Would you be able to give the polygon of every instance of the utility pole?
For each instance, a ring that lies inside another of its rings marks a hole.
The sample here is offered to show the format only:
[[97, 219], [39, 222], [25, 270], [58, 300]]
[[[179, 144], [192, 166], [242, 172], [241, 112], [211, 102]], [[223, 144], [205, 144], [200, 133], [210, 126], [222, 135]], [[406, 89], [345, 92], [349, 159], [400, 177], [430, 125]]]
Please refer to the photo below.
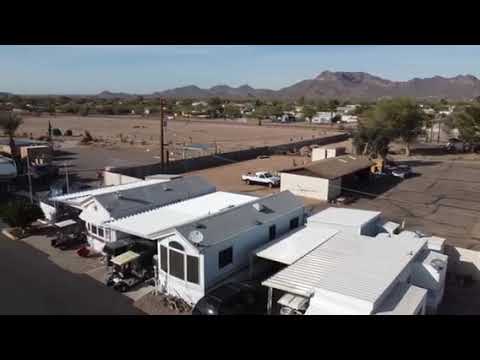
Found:
[[69, 193], [69, 185], [68, 168], [67, 164], [65, 161], [64, 165], [66, 177], [66, 189], [68, 195]]
[[161, 108], [160, 111], [160, 128], [161, 126], [160, 133], [160, 138], [161, 166], [162, 171], [163, 173], [165, 165], [164, 160], [164, 106], [165, 102], [163, 98], [160, 101]]
[[440, 141], [441, 124], [441, 118], [439, 118], [438, 123], [438, 130], [437, 143], [441, 142]]
[[30, 169], [30, 167], [29, 152], [27, 148], [27, 174], [29, 186], [29, 190], [30, 200], [33, 205], [33, 192], [31, 176]]

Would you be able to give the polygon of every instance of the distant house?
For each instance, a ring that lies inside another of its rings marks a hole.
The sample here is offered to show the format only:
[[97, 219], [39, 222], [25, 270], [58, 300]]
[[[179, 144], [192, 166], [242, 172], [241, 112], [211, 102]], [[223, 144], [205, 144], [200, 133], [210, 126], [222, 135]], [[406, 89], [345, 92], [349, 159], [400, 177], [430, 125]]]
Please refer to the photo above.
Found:
[[208, 106], [208, 103], [205, 101], [199, 101], [197, 102], [193, 102], [192, 105], [193, 107], [197, 107], [204, 106], [202, 107]]
[[334, 112], [318, 112], [311, 120], [312, 123], [327, 124], [331, 124], [333, 119], [336, 115]]
[[347, 123], [354, 123], [358, 122], [358, 116], [352, 115], [341, 115], [341, 121]]
[[353, 112], [356, 108], [360, 106], [361, 105], [354, 104], [352, 105], [346, 105], [342, 107], [338, 107], [336, 108], [336, 112], [340, 114], [348, 114]]

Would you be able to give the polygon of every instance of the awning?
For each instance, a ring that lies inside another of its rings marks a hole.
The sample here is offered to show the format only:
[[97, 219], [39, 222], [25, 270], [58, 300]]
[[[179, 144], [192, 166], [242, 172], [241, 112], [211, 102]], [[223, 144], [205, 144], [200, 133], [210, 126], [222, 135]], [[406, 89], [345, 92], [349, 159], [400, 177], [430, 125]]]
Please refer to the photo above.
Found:
[[64, 228], [73, 225], [77, 224], [76, 220], [68, 219], [63, 221], [55, 223], [54, 225], [59, 228]]
[[139, 254], [132, 251], [128, 251], [112, 259], [111, 262], [116, 265], [121, 266], [139, 258], [140, 256]]
[[275, 242], [267, 244], [256, 251], [256, 256], [266, 259], [288, 265], [292, 264], [338, 233], [338, 230], [328, 228], [324, 226], [318, 227], [309, 223], [309, 227], [304, 227], [297, 231], [288, 233]]

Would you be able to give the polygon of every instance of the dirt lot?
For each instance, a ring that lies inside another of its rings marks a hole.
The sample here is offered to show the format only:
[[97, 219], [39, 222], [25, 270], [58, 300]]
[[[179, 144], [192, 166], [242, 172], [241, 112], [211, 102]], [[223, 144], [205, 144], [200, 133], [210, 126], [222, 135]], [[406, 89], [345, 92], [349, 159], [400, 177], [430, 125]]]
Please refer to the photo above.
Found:
[[[275, 145], [321, 137], [331, 132], [327, 130], [317, 128], [311, 129], [287, 126], [263, 127], [245, 125], [233, 123], [186, 121], [169, 121], [165, 133], [166, 139], [165, 144], [170, 142], [174, 145], [197, 144], [207, 144], [214, 148], [216, 143], [218, 151], [224, 152], [255, 147]], [[74, 135], [82, 135], [86, 129], [96, 138], [113, 145], [129, 147], [132, 140], [136, 146], [147, 147], [158, 146], [160, 133], [158, 118], [144, 118], [132, 116], [94, 116], [84, 117], [83, 116], [44, 116], [40, 117], [24, 116], [24, 123], [19, 130], [19, 134], [31, 134], [35, 137], [46, 135], [49, 120], [54, 128], [59, 128], [63, 130], [71, 129]]]

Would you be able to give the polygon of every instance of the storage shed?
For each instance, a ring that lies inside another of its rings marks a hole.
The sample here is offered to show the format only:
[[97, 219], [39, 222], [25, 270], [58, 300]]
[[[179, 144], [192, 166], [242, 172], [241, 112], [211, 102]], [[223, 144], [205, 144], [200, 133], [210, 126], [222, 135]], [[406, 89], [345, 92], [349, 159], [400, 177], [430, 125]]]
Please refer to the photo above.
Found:
[[374, 163], [369, 158], [360, 156], [344, 155], [313, 162], [305, 166], [280, 171], [281, 179], [281, 191], [288, 190], [299, 196], [317, 199], [327, 201], [337, 198], [341, 193], [343, 187], [353, 186], [356, 182], [362, 178], [368, 178], [370, 172], [370, 168]]

